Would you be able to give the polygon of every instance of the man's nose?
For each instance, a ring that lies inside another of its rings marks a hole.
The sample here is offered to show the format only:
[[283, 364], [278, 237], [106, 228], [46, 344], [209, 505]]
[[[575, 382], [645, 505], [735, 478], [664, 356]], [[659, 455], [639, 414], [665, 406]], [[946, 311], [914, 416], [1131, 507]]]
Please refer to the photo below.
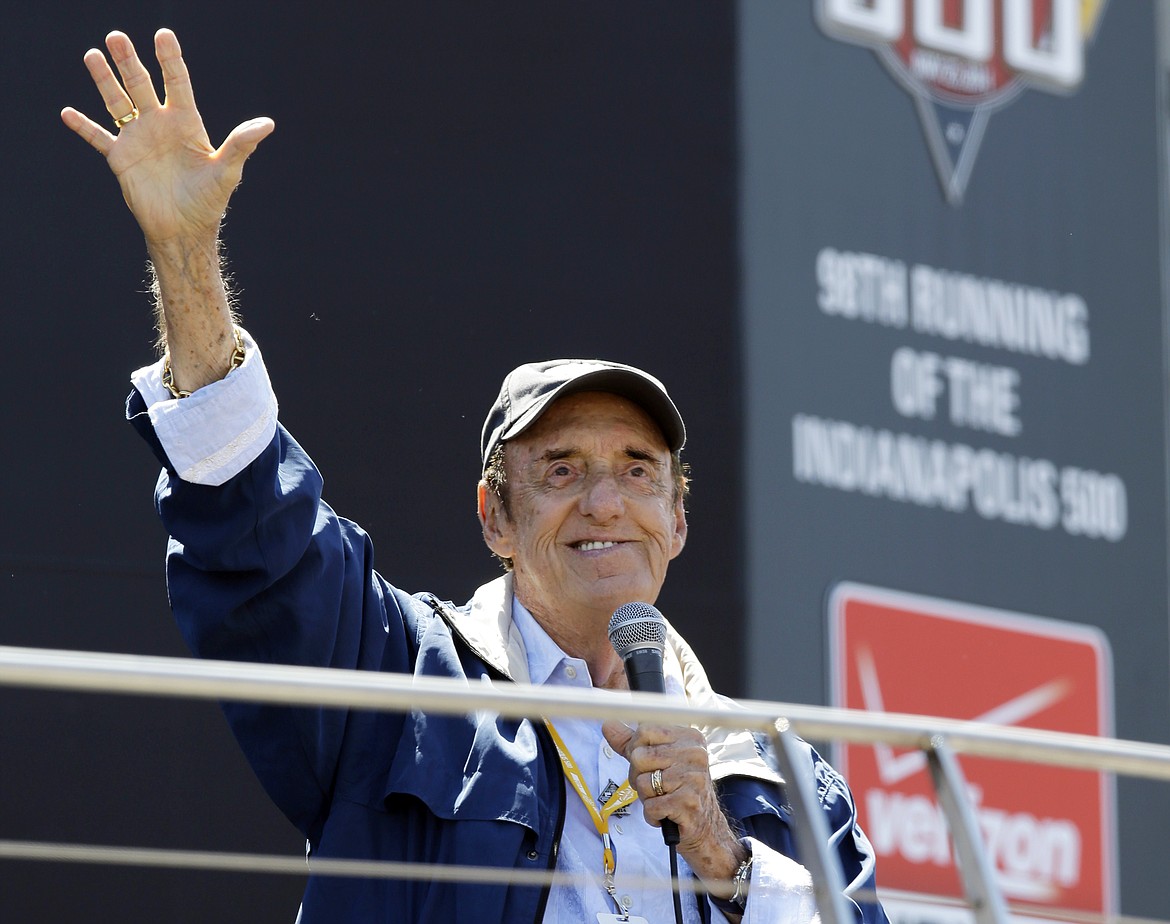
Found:
[[587, 477], [579, 508], [583, 514], [599, 520], [611, 518], [624, 512], [624, 501], [617, 475], [611, 471], [589, 473]]

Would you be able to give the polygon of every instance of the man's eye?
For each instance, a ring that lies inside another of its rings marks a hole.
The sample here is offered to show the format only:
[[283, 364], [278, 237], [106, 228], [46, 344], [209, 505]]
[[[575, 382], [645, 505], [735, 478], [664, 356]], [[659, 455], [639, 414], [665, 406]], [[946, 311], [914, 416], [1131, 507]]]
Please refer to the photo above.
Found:
[[558, 477], [566, 477], [571, 474], [571, 470], [569, 466], [565, 465], [558, 465], [553, 468], [551, 472], [552, 475]]

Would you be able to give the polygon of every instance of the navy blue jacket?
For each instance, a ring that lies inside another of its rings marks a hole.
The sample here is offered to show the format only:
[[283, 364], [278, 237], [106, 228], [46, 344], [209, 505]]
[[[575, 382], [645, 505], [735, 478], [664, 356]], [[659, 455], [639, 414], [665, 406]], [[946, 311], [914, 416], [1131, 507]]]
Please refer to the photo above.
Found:
[[[159, 511], [170, 536], [167, 573], [170, 602], [187, 644], [200, 657], [464, 678], [468, 682], [526, 680], [526, 667], [510, 622], [511, 582], [502, 578], [484, 587], [469, 604], [458, 608], [427, 594], [410, 595], [392, 586], [374, 570], [371, 540], [358, 526], [337, 516], [320, 498], [321, 476], [309, 458], [283, 427], [253, 464], [218, 488], [178, 480], [149, 423], [141, 397], [134, 391], [127, 405], [128, 416], [165, 466], [155, 493]], [[308, 840], [312, 856], [542, 870], [554, 868], [565, 812], [563, 774], [543, 723], [482, 713], [446, 717], [413, 709], [409, 714], [232, 703], [223, 706], [235, 735], [268, 794]], [[400, 880], [311, 876], [302, 903], [305, 922], [540, 922], [548, 889], [507, 885], [434, 883], [424, 876]], [[779, 778], [763, 759], [754, 739], [744, 732], [726, 734], [712, 745], [714, 775], [726, 811], [746, 833], [799, 861]], [[874, 888], [872, 849], [855, 823], [853, 799], [841, 778], [808, 747], [849, 892]], [[690, 698], [705, 705], [713, 701], [700, 667], [681, 639], [672, 633], [672, 650], [681, 660]], [[877, 903], [860, 901], [858, 920], [886, 921]]]

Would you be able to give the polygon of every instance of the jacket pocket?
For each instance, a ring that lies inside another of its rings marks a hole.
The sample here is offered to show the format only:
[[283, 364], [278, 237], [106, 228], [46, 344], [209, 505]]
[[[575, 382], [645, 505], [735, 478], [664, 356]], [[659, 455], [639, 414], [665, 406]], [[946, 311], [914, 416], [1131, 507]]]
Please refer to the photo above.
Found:
[[530, 720], [504, 719], [493, 713], [483, 712], [452, 716], [431, 714], [415, 709], [407, 716], [384, 789], [383, 800], [386, 804], [399, 795], [418, 798], [436, 817], [446, 820], [509, 821], [539, 831], [540, 805], [538, 789], [539, 759], [537, 735]]

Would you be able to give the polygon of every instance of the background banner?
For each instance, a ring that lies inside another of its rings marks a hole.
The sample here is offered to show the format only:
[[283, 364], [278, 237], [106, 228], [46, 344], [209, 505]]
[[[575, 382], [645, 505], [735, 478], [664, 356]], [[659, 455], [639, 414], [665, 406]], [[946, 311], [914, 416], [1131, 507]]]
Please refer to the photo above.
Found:
[[[1098, 634], [1113, 652], [1116, 726], [1120, 737], [1166, 742], [1169, 727], [1168, 682], [1164, 329], [1162, 290], [1156, 4], [999, 0], [815, 0], [788, 4], [745, 0], [740, 4], [741, 246], [743, 257], [748, 625], [747, 664], [754, 695], [815, 702], [831, 694], [825, 666], [850, 654], [830, 644], [831, 589], [850, 581], [975, 607], [1039, 616]], [[878, 666], [882, 681], [913, 683], [897, 708], [932, 714], [961, 689], [988, 699], [971, 709], [990, 709], [1005, 684], [1028, 683], [1017, 667], [1046, 671], [1044, 652], [1020, 655], [1008, 644], [985, 651], [993, 663], [967, 660], [966, 642], [945, 643], [929, 631], [896, 631], [889, 617], [889, 645], [897, 638], [897, 668]], [[1128, 913], [1164, 914], [1165, 850], [1159, 830], [1170, 822], [1170, 798], [1142, 784], [1119, 782], [1121, 905]], [[1072, 817], [1052, 807], [1047, 818]]]

